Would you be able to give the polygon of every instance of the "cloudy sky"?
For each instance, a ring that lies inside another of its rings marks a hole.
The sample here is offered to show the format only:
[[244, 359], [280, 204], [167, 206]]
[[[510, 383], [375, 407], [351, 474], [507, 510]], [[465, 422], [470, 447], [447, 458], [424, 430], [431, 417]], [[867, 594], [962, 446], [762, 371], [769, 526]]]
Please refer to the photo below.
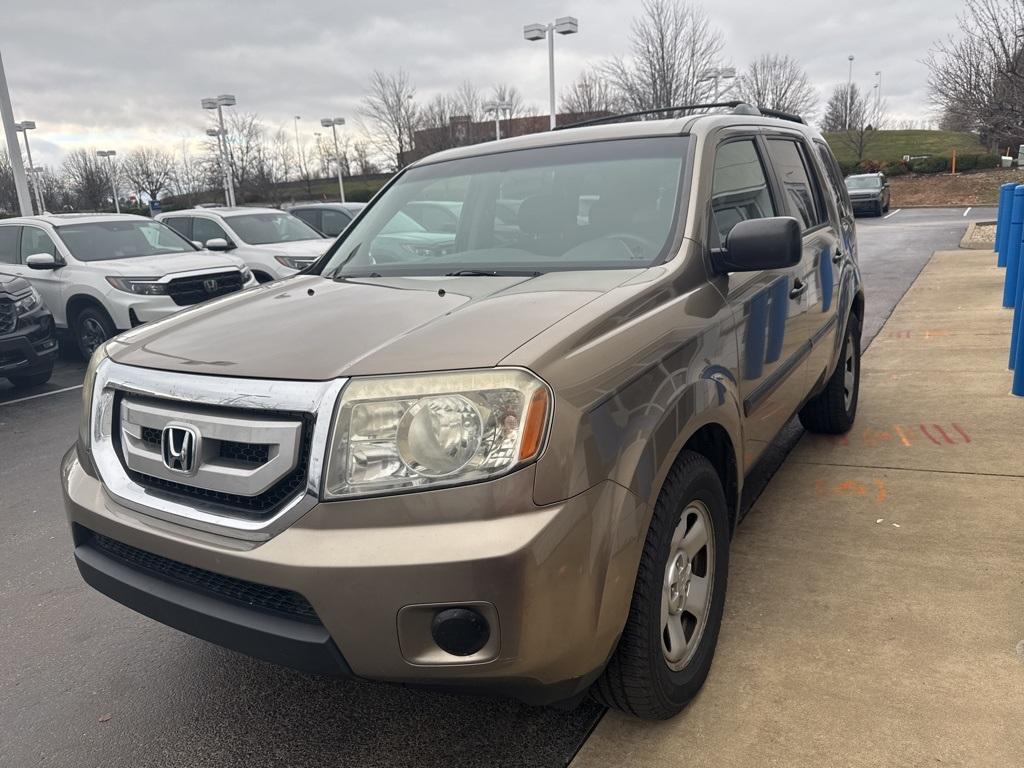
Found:
[[[63, 151], [79, 146], [124, 149], [143, 143], [174, 145], [196, 140], [206, 126], [199, 98], [227, 92], [237, 94], [239, 109], [257, 113], [271, 126], [301, 115], [300, 128], [310, 137], [322, 116], [355, 116], [370, 71], [407, 69], [423, 99], [453, 88], [467, 78], [482, 88], [501, 81], [516, 85], [540, 112], [547, 112], [546, 46], [522, 40], [522, 25], [570, 14], [580, 19], [580, 34], [556, 40], [556, 72], [559, 90], [588, 64], [628, 52], [628, 32], [641, 0], [577, 0], [497, 2], [490, 0], [381, 0], [354, 2], [335, 0], [163, 0], [156, 2], [93, 0], [0, 0], [0, 46], [17, 119], [35, 119], [39, 128], [31, 135], [36, 163], [58, 163]], [[725, 56], [739, 68], [766, 51], [797, 57], [822, 95], [847, 77], [847, 54], [855, 54], [854, 79], [870, 92], [877, 69], [883, 72], [883, 91], [893, 115], [920, 120], [930, 118], [923, 60], [933, 42], [952, 32], [963, 0], [859, 0], [855, 2], [716, 0], [704, 5], [726, 39]]]

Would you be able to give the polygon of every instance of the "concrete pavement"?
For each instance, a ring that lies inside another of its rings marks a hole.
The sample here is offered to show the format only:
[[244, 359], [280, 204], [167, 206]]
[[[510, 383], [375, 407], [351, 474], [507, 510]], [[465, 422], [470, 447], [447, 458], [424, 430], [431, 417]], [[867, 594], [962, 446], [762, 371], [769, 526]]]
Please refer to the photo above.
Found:
[[653, 726], [615, 714], [607, 714], [572, 766], [814, 766], [1012, 766], [1024, 764], [1024, 531], [1024, 400], [1011, 397], [1006, 363], [1010, 315], [999, 307], [1002, 275], [991, 252], [959, 251], [936, 253], [864, 357], [860, 409], [855, 429], [845, 438], [804, 437], [752, 509], [734, 542], [726, 618], [715, 663], [703, 692], [679, 718]]

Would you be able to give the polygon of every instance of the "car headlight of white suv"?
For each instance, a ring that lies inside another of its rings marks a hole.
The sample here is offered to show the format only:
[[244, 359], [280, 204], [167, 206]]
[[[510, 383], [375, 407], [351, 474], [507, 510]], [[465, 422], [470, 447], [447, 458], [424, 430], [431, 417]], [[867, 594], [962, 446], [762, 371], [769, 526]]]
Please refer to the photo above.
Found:
[[512, 368], [354, 379], [345, 387], [338, 409], [328, 456], [324, 496], [331, 499], [460, 484], [498, 477], [536, 459], [542, 452], [552, 411], [552, 396], [548, 385], [528, 370]]
[[34, 287], [30, 287], [27, 294], [15, 299], [14, 303], [16, 314], [20, 316], [27, 314], [37, 308], [42, 302], [40, 294]]
[[140, 295], [165, 295], [167, 292], [167, 284], [158, 282], [158, 278], [139, 278], [117, 277], [107, 277], [106, 280], [116, 289]]

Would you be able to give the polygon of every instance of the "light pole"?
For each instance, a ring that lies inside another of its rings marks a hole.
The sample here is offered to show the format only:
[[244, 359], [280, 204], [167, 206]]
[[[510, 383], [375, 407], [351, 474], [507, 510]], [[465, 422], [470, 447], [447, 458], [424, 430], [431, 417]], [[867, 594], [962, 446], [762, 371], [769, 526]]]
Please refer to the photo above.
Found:
[[299, 168], [300, 178], [305, 172], [303, 167], [304, 165], [304, 160], [299, 137], [298, 125], [298, 121], [302, 119], [301, 116], [296, 115], [294, 118], [294, 128], [297, 152], [297, 163]]
[[715, 67], [704, 71], [700, 78], [700, 83], [709, 80], [714, 80], [714, 91], [712, 101], [716, 101], [721, 97], [722, 93], [720, 86], [721, 80], [734, 80], [736, 76], [736, 71], [734, 67]]
[[[217, 111], [219, 130], [219, 140], [218, 145], [222, 154], [222, 168], [224, 172], [227, 201], [228, 206], [236, 206], [233, 182], [233, 173], [231, 164], [230, 151], [227, 139], [227, 134], [224, 122], [222, 107], [227, 106], [233, 106], [237, 103], [235, 95], [230, 94], [223, 94], [216, 97], [201, 99], [202, 108]], [[208, 130], [206, 135], [214, 135]]]
[[879, 71], [874, 72], [877, 78], [877, 82], [875, 86], [876, 93], [875, 96], [875, 112], [876, 114], [875, 119], [877, 122], [880, 106], [882, 83], [882, 71]]
[[855, 57], [853, 54], [848, 55], [849, 69], [847, 95], [846, 100], [847, 102], [845, 120], [846, 130], [849, 130], [850, 126], [850, 113], [852, 109], [853, 100], [852, 85], [852, 74], [853, 64]]
[[485, 113], [493, 113], [495, 122], [496, 140], [500, 140], [500, 117], [503, 110], [510, 112], [512, 107], [511, 103], [507, 102], [487, 102], [482, 105]]
[[25, 172], [15, 127], [13, 112], [2, 61], [0, 57], [0, 122], [3, 126], [10, 161], [12, 168], [20, 212], [23, 215], [32, 215], [32, 205]]
[[112, 157], [116, 156], [116, 151], [112, 150], [101, 150], [96, 152], [97, 156], [107, 158], [108, 170], [115, 207], [116, 213], [120, 214], [120, 210], [117, 190], [115, 180], [115, 175]]
[[345, 125], [345, 118], [337, 117], [332, 118], [323, 118], [320, 122], [323, 127], [331, 127], [333, 136], [336, 163], [339, 188], [340, 202], [345, 203], [345, 197], [341, 158], [338, 140], [337, 127]]
[[26, 171], [32, 178], [38, 198], [39, 208], [39, 214], [45, 213], [45, 202], [40, 181], [41, 174], [45, 173], [46, 169], [41, 166], [28, 166]]
[[[15, 124], [15, 131], [23, 133], [24, 137], [29, 169], [30, 171], [34, 166], [31, 155], [28, 132], [30, 130], [36, 129], [36, 124], [34, 121], [26, 120]], [[38, 183], [38, 177], [32, 175], [32, 185], [34, 189], [37, 207], [40, 214], [44, 213], [44, 207]]]
[[549, 75], [550, 129], [554, 129], [556, 125], [556, 103], [554, 57], [554, 33], [565, 35], [578, 33], [578, 18], [570, 16], [558, 17], [553, 23], [545, 24], [536, 23], [525, 25], [523, 29], [524, 38], [529, 41], [538, 41], [547, 38], [548, 42]]
[[229, 186], [228, 174], [225, 161], [221, 130], [218, 128], [208, 128], [205, 132], [207, 136], [216, 138], [218, 150], [218, 159], [222, 175], [222, 181], [225, 197], [225, 204], [230, 207], [232, 206], [232, 199]]

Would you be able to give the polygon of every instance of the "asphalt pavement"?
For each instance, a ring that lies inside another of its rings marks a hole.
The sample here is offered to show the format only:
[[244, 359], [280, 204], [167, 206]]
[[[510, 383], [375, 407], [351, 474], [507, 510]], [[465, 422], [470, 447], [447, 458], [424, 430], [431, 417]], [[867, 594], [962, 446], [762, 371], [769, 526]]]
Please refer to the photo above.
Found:
[[[603, 710], [589, 702], [571, 712], [531, 708], [506, 700], [449, 695], [396, 686], [359, 683], [306, 676], [228, 652], [145, 619], [85, 587], [75, 569], [58, 487], [57, 466], [77, 430], [83, 364], [65, 355], [49, 385], [19, 392], [0, 382], [0, 510], [6, 533], [0, 548], [0, 766], [206, 767], [315, 766], [562, 766], [568, 763], [601, 717]], [[956, 247], [968, 221], [994, 218], [993, 208], [893, 210], [887, 218], [858, 220], [858, 236], [867, 297], [865, 343], [873, 338], [934, 251]], [[799, 426], [790, 424], [748, 482], [748, 502], [755, 498], [800, 436]]]

